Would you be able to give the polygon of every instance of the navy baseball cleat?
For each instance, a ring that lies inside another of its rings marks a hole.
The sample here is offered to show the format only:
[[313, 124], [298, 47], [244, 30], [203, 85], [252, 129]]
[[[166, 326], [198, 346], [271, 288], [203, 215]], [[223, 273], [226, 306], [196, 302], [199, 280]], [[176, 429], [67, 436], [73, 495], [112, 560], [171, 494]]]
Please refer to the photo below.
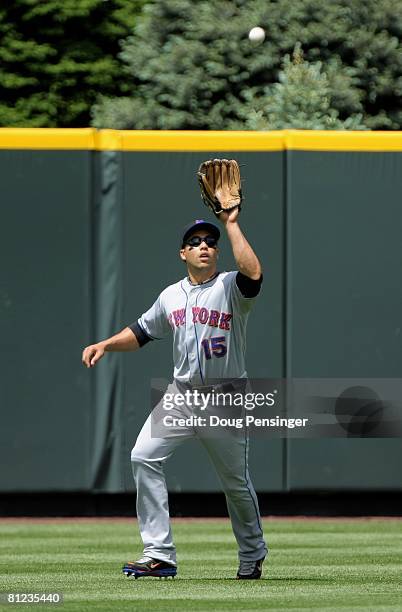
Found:
[[240, 561], [239, 567], [236, 578], [239, 579], [260, 579], [262, 572], [262, 565], [264, 561], [265, 557], [261, 559], [256, 561]]
[[127, 562], [122, 569], [123, 573], [128, 577], [133, 577], [136, 578], [149, 576], [162, 578], [175, 577], [177, 573], [177, 567], [160, 560], [148, 557], [144, 557], [134, 562]]

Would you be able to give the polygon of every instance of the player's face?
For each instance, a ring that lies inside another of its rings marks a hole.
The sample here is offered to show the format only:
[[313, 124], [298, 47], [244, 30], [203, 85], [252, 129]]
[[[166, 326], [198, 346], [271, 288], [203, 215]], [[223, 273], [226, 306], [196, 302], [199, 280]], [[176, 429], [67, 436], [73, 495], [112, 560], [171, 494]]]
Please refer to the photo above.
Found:
[[[219, 250], [215, 242], [215, 246], [209, 246], [204, 240], [197, 246], [193, 246], [186, 244], [184, 248], [180, 252], [181, 259], [186, 262], [188, 266], [200, 271], [203, 270], [209, 270], [213, 271], [216, 267], [217, 263], [218, 252]], [[207, 231], [203, 230], [195, 231], [187, 240], [191, 242], [191, 238], [198, 237], [202, 239], [211, 236]]]

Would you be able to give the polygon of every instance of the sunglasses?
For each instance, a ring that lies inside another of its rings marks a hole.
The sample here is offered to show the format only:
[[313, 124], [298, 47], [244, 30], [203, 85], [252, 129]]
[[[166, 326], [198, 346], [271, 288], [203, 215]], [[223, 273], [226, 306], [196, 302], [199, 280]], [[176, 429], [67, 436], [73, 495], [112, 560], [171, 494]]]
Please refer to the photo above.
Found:
[[186, 241], [185, 244], [191, 247], [196, 247], [200, 246], [204, 241], [208, 247], [212, 248], [216, 248], [217, 244], [217, 240], [214, 236], [210, 235], [208, 235], [204, 237], [199, 236], [195, 235], [197, 236], [193, 236]]

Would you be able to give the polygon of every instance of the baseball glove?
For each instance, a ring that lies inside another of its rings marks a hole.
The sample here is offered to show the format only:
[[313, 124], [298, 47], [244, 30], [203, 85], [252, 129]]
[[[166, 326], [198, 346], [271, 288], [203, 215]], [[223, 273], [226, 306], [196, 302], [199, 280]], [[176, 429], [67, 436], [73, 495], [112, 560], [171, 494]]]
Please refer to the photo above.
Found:
[[243, 198], [242, 193], [240, 171], [237, 160], [217, 159], [204, 161], [200, 166], [197, 175], [201, 190], [201, 195], [204, 202], [212, 211], [217, 216], [224, 211], [229, 211], [237, 206], [240, 210]]

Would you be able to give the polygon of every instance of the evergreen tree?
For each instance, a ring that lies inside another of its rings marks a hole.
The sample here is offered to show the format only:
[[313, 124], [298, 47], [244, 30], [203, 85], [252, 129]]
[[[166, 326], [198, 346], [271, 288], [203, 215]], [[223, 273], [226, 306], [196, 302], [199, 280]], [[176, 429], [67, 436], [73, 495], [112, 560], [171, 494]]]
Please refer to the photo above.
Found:
[[90, 109], [100, 92], [110, 95], [120, 95], [128, 91], [122, 62], [118, 58], [119, 40], [128, 36], [133, 30], [136, 18], [145, 0], [14, 0], [10, 2], [3, 2], [0, 7], [0, 126], [69, 127], [87, 126], [90, 122]]
[[246, 103], [242, 111], [245, 128], [253, 130], [308, 129], [337, 130], [348, 129], [360, 130], [365, 129], [361, 115], [351, 115], [345, 120], [339, 119], [339, 112], [332, 105], [332, 93], [329, 78], [323, 70], [321, 62], [310, 63], [304, 60], [300, 45], [296, 45], [293, 55], [293, 61], [288, 54], [284, 60], [283, 69], [279, 74], [279, 82], [265, 88], [264, 95], [257, 97], [250, 90], [245, 92]]
[[[399, 129], [402, 124], [402, 114], [400, 110], [401, 68], [400, 40], [402, 28], [402, 5], [390, 0], [336, 0], [327, 3], [320, 0], [242, 0], [158, 0], [146, 6], [133, 34], [124, 43], [121, 58], [127, 66], [130, 82], [130, 95], [118, 98], [103, 96], [93, 110], [94, 125], [101, 127], [152, 129], [244, 129], [244, 110], [245, 96], [262, 97], [267, 86], [277, 82], [284, 56], [291, 54], [297, 41], [301, 43], [306, 59], [316, 72], [321, 61], [320, 75], [325, 73], [331, 106], [346, 128], [350, 117], [362, 112], [364, 124], [375, 129]], [[268, 35], [263, 44], [255, 45], [247, 39], [248, 32], [255, 24], [263, 27]]]

